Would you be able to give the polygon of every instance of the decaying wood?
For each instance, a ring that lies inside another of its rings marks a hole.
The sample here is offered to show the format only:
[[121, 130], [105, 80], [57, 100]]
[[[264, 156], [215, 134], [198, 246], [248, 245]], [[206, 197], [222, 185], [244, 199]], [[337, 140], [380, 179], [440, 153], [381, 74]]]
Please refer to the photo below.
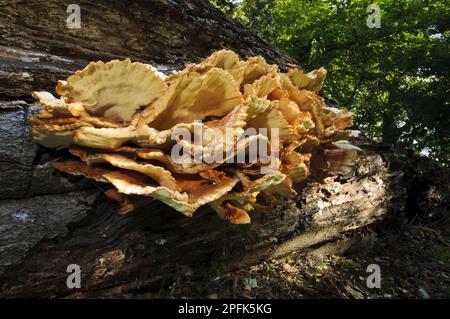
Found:
[[244, 57], [262, 55], [271, 63], [276, 63], [284, 67], [296, 64], [293, 60], [251, 33], [241, 25], [233, 22], [206, 0], [176, 0], [170, 1], [158, 0], [118, 1], [76, 1], [80, 8], [81, 29], [67, 28], [66, 21], [70, 14], [66, 12], [67, 6], [72, 2], [52, 0], [48, 1], [33, 0], [29, 1], [7, 0], [0, 2], [0, 58], [2, 62], [0, 66], [0, 96], [29, 98], [31, 90], [40, 89], [53, 91], [56, 80], [65, 78], [75, 71], [82, 68], [92, 61], [129, 57], [132, 61], [142, 61], [154, 65], [160, 70], [180, 69], [186, 62], [196, 62], [206, 57], [215, 50], [225, 47], [230, 48]]
[[[157, 202], [127, 215], [117, 215], [115, 205], [104, 197], [96, 184], [56, 172], [50, 166], [51, 161], [67, 154], [39, 148], [29, 137], [28, 117], [36, 111], [37, 106], [31, 102], [30, 91], [38, 89], [53, 90], [54, 83], [93, 60], [125, 57], [154, 64], [166, 71], [179, 68], [186, 62], [195, 62], [222, 47], [230, 48], [245, 56], [261, 54], [271, 62], [286, 68], [295, 62], [225, 16], [205, 0], [187, 1], [144, 0], [130, 2], [80, 1], [82, 26], [79, 30], [66, 28], [67, 4], [53, 1], [0, 1], [0, 101], [0, 258], [0, 297], [120, 296], [126, 293], [157, 290], [173, 281], [183, 267], [188, 266], [196, 279], [215, 271], [248, 266], [260, 260], [284, 255], [294, 250], [308, 250], [329, 242], [382, 218], [404, 215], [423, 216], [444, 211], [448, 202], [448, 177], [432, 173], [439, 170], [430, 163], [413, 159], [387, 160], [389, 153], [372, 145], [359, 143], [366, 151], [358, 161], [355, 173], [350, 178], [333, 177], [307, 183], [296, 201], [282, 203], [275, 214], [254, 213], [251, 225], [235, 226], [222, 221], [209, 209], [203, 208], [190, 219]], [[82, 270], [82, 289], [70, 290], [66, 285], [68, 264], [79, 264]]]

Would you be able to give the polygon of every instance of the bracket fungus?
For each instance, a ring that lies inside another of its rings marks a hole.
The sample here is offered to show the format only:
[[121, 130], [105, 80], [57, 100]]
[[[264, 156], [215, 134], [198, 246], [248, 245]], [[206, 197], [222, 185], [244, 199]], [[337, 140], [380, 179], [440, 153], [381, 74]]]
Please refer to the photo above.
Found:
[[106, 196], [119, 204], [119, 212], [124, 213], [158, 200], [189, 217], [201, 206], [208, 204], [222, 218], [234, 224], [250, 223], [252, 211], [273, 211], [280, 199], [294, 197], [308, 179], [322, 177], [326, 174], [349, 174], [360, 150], [348, 141], [354, 132], [348, 129], [352, 124], [351, 113], [346, 109], [337, 109], [326, 106], [323, 98], [318, 95], [326, 75], [324, 67], [306, 74], [300, 69], [291, 69], [285, 74], [259, 56], [243, 60], [233, 51], [219, 50], [198, 64], [190, 64], [183, 70], [164, 75], [151, 66], [129, 60], [91, 63], [64, 81], [58, 81], [56, 89], [59, 99], [48, 92], [32, 92], [43, 108], [30, 118], [32, 139], [43, 146], [58, 149], [68, 149], [73, 158], [60, 159], [52, 164], [55, 169], [73, 175], [80, 175], [103, 184]]

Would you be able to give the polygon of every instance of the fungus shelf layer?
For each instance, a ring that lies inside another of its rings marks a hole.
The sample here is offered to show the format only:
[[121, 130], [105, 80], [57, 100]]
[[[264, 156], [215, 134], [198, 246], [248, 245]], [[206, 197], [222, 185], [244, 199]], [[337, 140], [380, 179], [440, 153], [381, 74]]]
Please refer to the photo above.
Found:
[[198, 64], [189, 64], [185, 69], [165, 76], [151, 66], [130, 60], [103, 62], [93, 62], [64, 81], [58, 81], [56, 89], [59, 99], [48, 92], [32, 92], [43, 108], [30, 119], [32, 138], [45, 147], [60, 149], [68, 148], [73, 158], [62, 159], [52, 164], [56, 169], [69, 174], [81, 175], [106, 185], [106, 195], [120, 204], [119, 213], [125, 213], [157, 199], [189, 217], [201, 206], [208, 204], [224, 219], [237, 224], [251, 222], [250, 214], [259, 211], [272, 211], [280, 197], [294, 197], [308, 178], [334, 174], [349, 174], [360, 150], [348, 141], [352, 134], [348, 128], [352, 125], [351, 114], [348, 110], [327, 107], [317, 92], [321, 89], [327, 71], [323, 68], [306, 73], [296, 68], [284, 73], [258, 56], [243, 60], [231, 50], [220, 50]]

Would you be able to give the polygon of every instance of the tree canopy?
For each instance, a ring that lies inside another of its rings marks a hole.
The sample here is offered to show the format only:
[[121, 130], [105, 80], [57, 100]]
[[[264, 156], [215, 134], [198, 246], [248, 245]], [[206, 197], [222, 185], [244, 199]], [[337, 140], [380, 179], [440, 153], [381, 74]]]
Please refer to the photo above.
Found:
[[212, 0], [227, 13], [253, 29], [260, 35], [294, 57], [306, 71], [323, 66], [329, 71], [322, 94], [326, 99], [347, 107], [354, 112], [357, 126], [370, 138], [376, 141], [409, 149], [419, 154], [431, 157], [446, 165], [450, 163], [450, 107], [449, 102], [450, 60], [449, 35], [450, 7], [447, 0], [377, 0], [380, 20], [379, 28], [368, 26], [368, 19], [373, 21], [376, 11], [370, 5], [375, 1], [329, 0], [316, 1], [308, 0]]

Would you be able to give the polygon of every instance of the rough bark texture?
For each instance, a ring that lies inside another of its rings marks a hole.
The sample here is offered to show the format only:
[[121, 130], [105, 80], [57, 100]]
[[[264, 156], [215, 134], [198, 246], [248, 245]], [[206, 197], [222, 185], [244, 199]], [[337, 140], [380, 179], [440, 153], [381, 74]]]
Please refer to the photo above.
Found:
[[[170, 284], [188, 266], [198, 278], [215, 271], [247, 266], [265, 258], [277, 257], [299, 249], [307, 250], [341, 238], [351, 232], [386, 216], [400, 216], [407, 210], [412, 218], [445, 212], [448, 198], [448, 179], [429, 163], [418, 163], [415, 159], [387, 161], [379, 153], [391, 154], [371, 145], [360, 145], [367, 151], [358, 162], [355, 174], [349, 178], [330, 177], [322, 181], [313, 181], [306, 186], [297, 200], [281, 204], [276, 214], [253, 214], [253, 224], [246, 226], [233, 226], [222, 221], [211, 211], [204, 207], [192, 218], [187, 218], [163, 205], [156, 203], [124, 216], [116, 214], [114, 204], [105, 198], [97, 186], [83, 179], [66, 176], [54, 171], [48, 163], [65, 154], [40, 148], [30, 140], [27, 119], [37, 108], [30, 98], [30, 91], [40, 89], [53, 90], [56, 81], [83, 67], [92, 60], [128, 57], [153, 64], [164, 71], [180, 68], [185, 62], [194, 62], [223, 47], [232, 49], [244, 56], [260, 54], [283, 68], [291, 66], [294, 61], [228, 18], [204, 0], [77, 1], [81, 8], [81, 29], [70, 29], [66, 27], [68, 1], [0, 1], [0, 297], [118, 296], [160, 289], [162, 285]], [[82, 270], [82, 289], [69, 290], [66, 285], [68, 264], [79, 264]], [[396, 164], [390, 168], [388, 162]]]

